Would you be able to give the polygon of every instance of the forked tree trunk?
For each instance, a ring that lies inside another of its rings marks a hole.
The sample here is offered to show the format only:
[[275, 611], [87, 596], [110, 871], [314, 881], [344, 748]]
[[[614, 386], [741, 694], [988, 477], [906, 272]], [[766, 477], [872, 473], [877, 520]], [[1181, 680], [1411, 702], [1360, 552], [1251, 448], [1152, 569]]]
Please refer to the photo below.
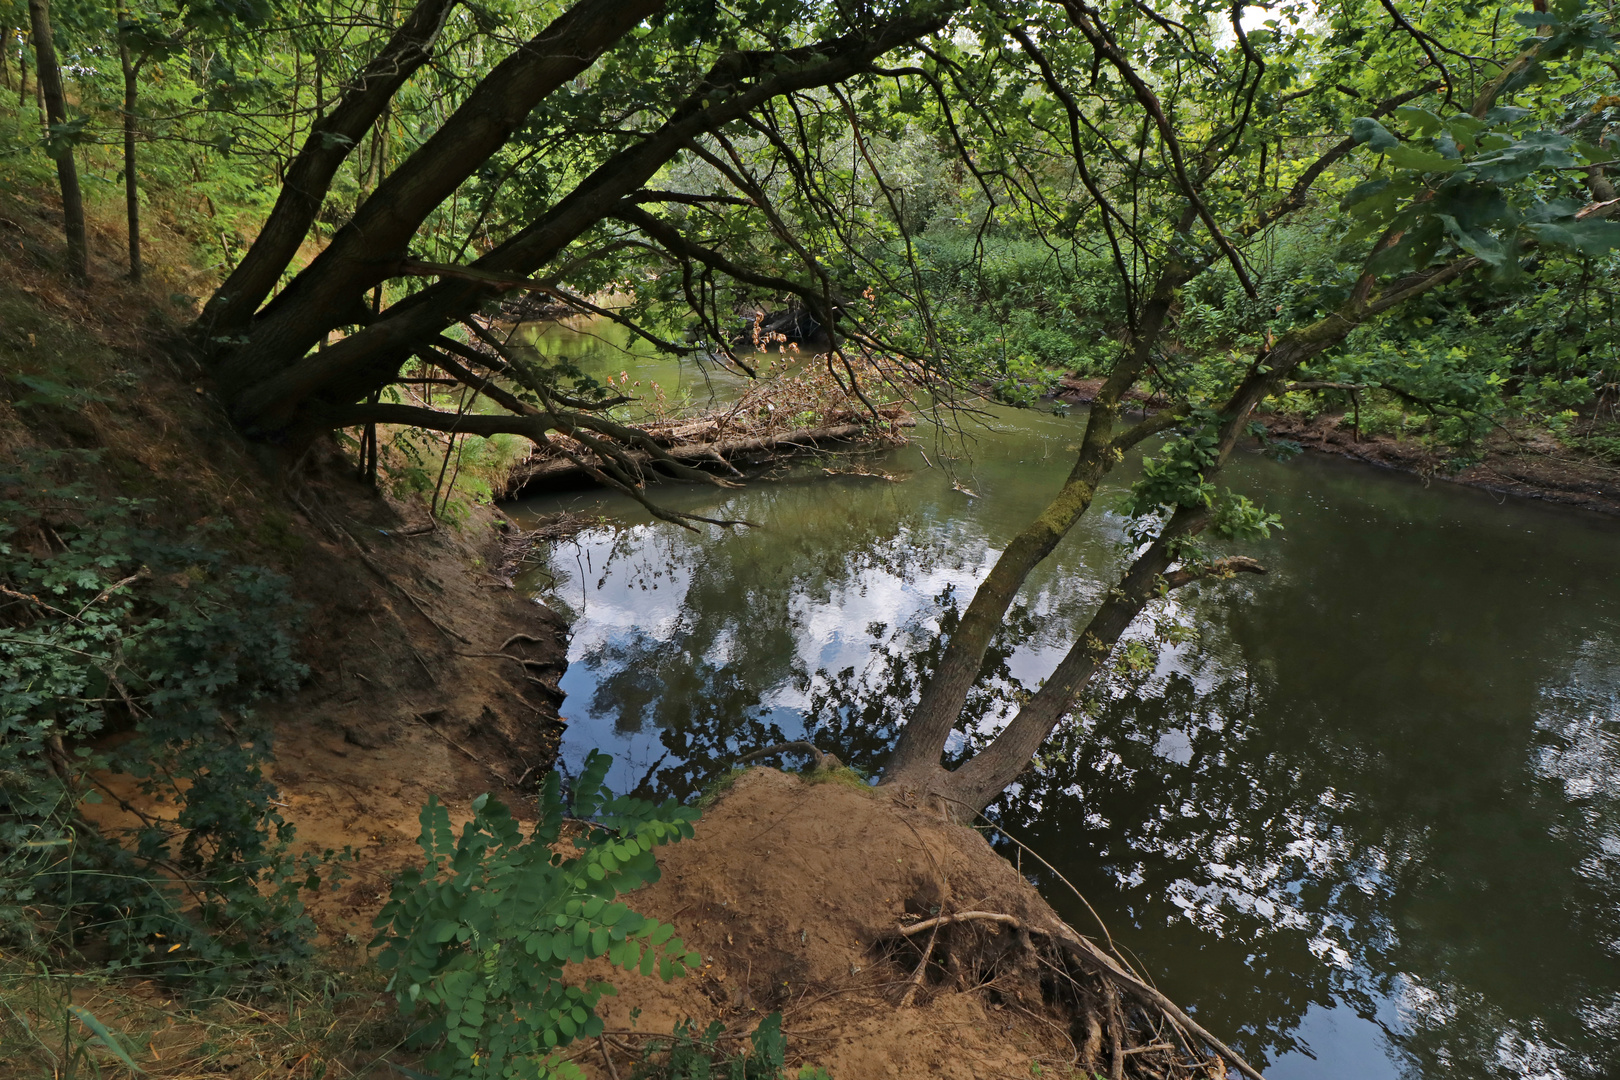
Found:
[[[81, 281], [88, 279], [88, 252], [82, 195], [70, 144], [63, 143], [55, 157], [63, 207], [68, 274]], [[28, 0], [37, 62], [37, 80], [44, 102], [48, 127], [55, 128], [66, 123], [66, 104], [50, 21], [48, 0]]]
[[1177, 261], [1163, 269], [1153, 293], [1143, 310], [1135, 337], [1093, 402], [1076, 464], [1054, 500], [1010, 542], [976, 592], [903, 730], [883, 773], [883, 782], [926, 789], [945, 774], [941, 762], [945, 746], [981, 669], [986, 654], [1016, 596], [1031, 572], [1045, 560], [1088, 510], [1100, 482], [1122, 456], [1114, 444], [1121, 403], [1143, 369], [1163, 331], [1176, 291], [1194, 272]]
[[[1178, 509], [1109, 593], [1058, 667], [989, 746], [952, 772], [938, 763], [955, 717], [946, 725], [937, 746], [912, 748], [909, 759], [891, 764], [883, 780], [941, 800], [946, 812], [960, 820], [970, 820], [1017, 779], [1111, 655], [1120, 638], [1152, 600], [1177, 583], [1166, 578], [1182, 574], [1180, 584], [1199, 579], [1200, 573], [1181, 571], [1168, 575], [1182, 540], [1203, 531], [1212, 519], [1210, 509], [1202, 505]], [[1244, 380], [1222, 408], [1214, 465], [1204, 473], [1206, 479], [1216, 476], [1235, 449], [1255, 408], [1284, 384], [1299, 367], [1340, 342], [1367, 319], [1425, 293], [1482, 265], [1478, 259], [1463, 259], [1398, 283], [1374, 295], [1370, 276], [1364, 276], [1351, 298], [1332, 314], [1284, 335], [1256, 358]]]

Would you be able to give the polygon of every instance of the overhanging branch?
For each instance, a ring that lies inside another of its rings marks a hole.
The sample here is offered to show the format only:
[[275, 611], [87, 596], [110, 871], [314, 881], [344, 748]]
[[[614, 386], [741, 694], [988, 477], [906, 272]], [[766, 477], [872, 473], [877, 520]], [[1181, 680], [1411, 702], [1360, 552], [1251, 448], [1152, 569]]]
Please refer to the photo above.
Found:
[[1209, 579], [1228, 579], [1239, 573], [1266, 574], [1267, 568], [1252, 558], [1241, 556], [1233, 556], [1190, 567], [1180, 568], [1161, 575], [1168, 590], [1173, 590], [1194, 582]]

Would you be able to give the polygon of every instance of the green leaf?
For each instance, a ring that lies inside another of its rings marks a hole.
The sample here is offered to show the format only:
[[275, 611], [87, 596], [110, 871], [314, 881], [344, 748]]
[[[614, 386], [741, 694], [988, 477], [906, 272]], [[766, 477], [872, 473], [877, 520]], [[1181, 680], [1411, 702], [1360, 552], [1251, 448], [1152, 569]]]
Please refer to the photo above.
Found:
[[1500, 266], [1506, 258], [1506, 249], [1500, 240], [1484, 230], [1465, 228], [1451, 215], [1437, 215], [1452, 240], [1462, 249], [1472, 255], [1493, 266]]
[[1395, 114], [1413, 127], [1415, 134], [1422, 136], [1432, 136], [1440, 130], [1443, 122], [1437, 114], [1427, 109], [1411, 106], [1403, 106], [1395, 110]]
[[70, 1010], [83, 1024], [93, 1032], [100, 1042], [124, 1063], [134, 1073], [144, 1073], [124, 1048], [120, 1039], [111, 1032], [88, 1010], [76, 1005], [71, 1005]]
[[1382, 151], [1398, 145], [1399, 141], [1376, 120], [1370, 117], [1361, 117], [1351, 121], [1351, 137], [1359, 144], [1363, 144], [1374, 150]]
[[1464, 163], [1460, 159], [1448, 158], [1436, 151], [1423, 149], [1408, 143], [1394, 146], [1386, 153], [1389, 162], [1393, 167], [1411, 169], [1429, 173], [1447, 173], [1454, 172], [1464, 167]]
[[1557, 223], [1531, 223], [1524, 226], [1542, 243], [1566, 249], [1590, 256], [1599, 256], [1620, 248], [1620, 223], [1604, 220], [1589, 220]]

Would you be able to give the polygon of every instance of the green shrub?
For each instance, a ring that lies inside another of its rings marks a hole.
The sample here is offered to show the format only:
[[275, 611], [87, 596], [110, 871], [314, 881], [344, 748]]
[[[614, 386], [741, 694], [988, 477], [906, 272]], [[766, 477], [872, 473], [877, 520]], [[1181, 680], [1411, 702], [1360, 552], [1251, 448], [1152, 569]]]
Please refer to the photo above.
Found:
[[[269, 753], [269, 732], [253, 718], [252, 704], [267, 695], [291, 691], [307, 671], [293, 656], [297, 615], [284, 579], [265, 569], [233, 564], [220, 552], [189, 539], [176, 541], [148, 523], [150, 506], [138, 500], [99, 498], [82, 484], [58, 478], [96, 460], [93, 453], [36, 454], [0, 478], [0, 937], [26, 950], [96, 938], [106, 943], [114, 967], [137, 964], [157, 972], [220, 973], [238, 965], [275, 965], [303, 953], [311, 928], [297, 899], [298, 888], [315, 882], [313, 864], [286, 855], [292, 832], [273, 806], [274, 788], [260, 770]], [[173, 816], [126, 807], [142, 824], [118, 835], [98, 831], [82, 814], [81, 803], [98, 801], [105, 772], [131, 776], [151, 804], [174, 806]]]
[[[654, 1041], [647, 1044], [646, 1059], [632, 1072], [632, 1080], [785, 1080], [786, 1041], [781, 1029], [781, 1013], [773, 1012], [764, 1017], [750, 1037], [751, 1052], [743, 1055], [727, 1055], [718, 1047], [725, 1028], [719, 1021], [712, 1022], [701, 1034], [688, 1020], [678, 1025], [670, 1042]], [[828, 1080], [828, 1073], [807, 1065], [796, 1072], [797, 1080]]]
[[[564, 980], [565, 966], [604, 955], [617, 966], [670, 980], [702, 962], [675, 937], [671, 927], [634, 912], [614, 898], [659, 876], [653, 848], [691, 835], [698, 811], [669, 802], [659, 806], [627, 797], [612, 797], [601, 784], [612, 759], [593, 751], [575, 788], [572, 814], [565, 808], [558, 776], [550, 773], [542, 787], [538, 821], [526, 836], [505, 805], [485, 794], [473, 802], [474, 815], [456, 838], [446, 809], [434, 798], [422, 809], [420, 843], [428, 865], [401, 875], [375, 921], [380, 966], [391, 974], [389, 986], [403, 1012], [419, 1022], [413, 1044], [430, 1048], [424, 1066], [446, 1080], [530, 1080], [581, 1075], [556, 1053], [575, 1039], [602, 1033], [595, 1005], [613, 986], [600, 982], [569, 986]], [[569, 856], [554, 851], [569, 818], [591, 820]]]

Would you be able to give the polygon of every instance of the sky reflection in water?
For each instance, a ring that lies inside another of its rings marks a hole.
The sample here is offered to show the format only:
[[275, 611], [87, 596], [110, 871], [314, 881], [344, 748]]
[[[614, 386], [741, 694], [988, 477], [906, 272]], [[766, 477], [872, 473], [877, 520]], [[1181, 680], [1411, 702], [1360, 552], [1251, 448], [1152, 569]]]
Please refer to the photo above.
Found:
[[[1283, 515], [1287, 530], [1257, 553], [1272, 573], [1180, 596], [1173, 612], [1200, 632], [1148, 670], [1112, 679], [1064, 730], [1055, 754], [993, 813], [1073, 881], [1170, 993], [1269, 1067], [1270, 1079], [1614, 1077], [1620, 1062], [1620, 585], [1611, 569], [1620, 531], [1611, 523], [1310, 457], [1282, 464], [1251, 457], [1237, 465], [1233, 484]], [[617, 754], [615, 785], [690, 795], [738, 752], [815, 727], [816, 741], [859, 765], [876, 766], [930, 656], [929, 642], [1008, 539], [1060, 481], [1080, 420], [1009, 412], [955, 465], [957, 490], [932, 445], [884, 454], [876, 463], [903, 481], [826, 477], [818, 470], [733, 493], [677, 488], [660, 492], [667, 503], [762, 521], [764, 528], [735, 535], [654, 525], [626, 501], [594, 494], [531, 500], [527, 512], [599, 506], [617, 523], [558, 545], [531, 583], [577, 616], [567, 678], [565, 759], [574, 764], [594, 745]], [[1123, 557], [1119, 519], [1095, 512], [1028, 586], [1013, 621], [1027, 640], [1005, 651], [962, 738], [971, 743], [1004, 714], [1009, 694], [1045, 675]], [[1036, 876], [1065, 917], [1084, 930], [1090, 916]]]

